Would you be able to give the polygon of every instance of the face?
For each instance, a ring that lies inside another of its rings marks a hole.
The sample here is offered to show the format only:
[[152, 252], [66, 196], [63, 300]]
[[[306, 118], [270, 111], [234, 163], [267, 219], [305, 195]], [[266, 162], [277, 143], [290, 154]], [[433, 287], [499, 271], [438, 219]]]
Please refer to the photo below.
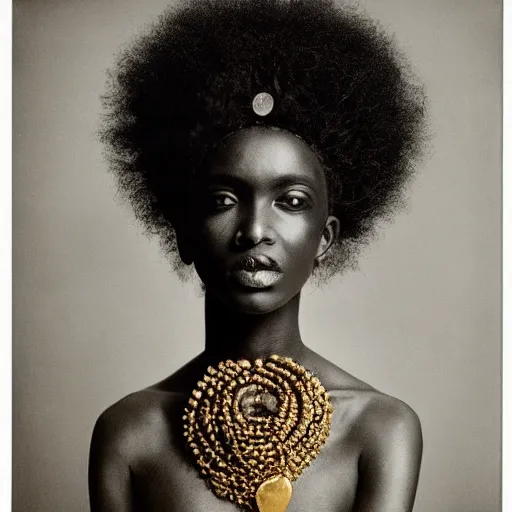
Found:
[[215, 152], [199, 183], [197, 196], [192, 200], [194, 233], [189, 249], [190, 257], [208, 293], [213, 293], [225, 304], [237, 310], [255, 314], [270, 312], [284, 305], [299, 293], [315, 266], [329, 249], [337, 234], [338, 220], [328, 216], [326, 181], [322, 167], [317, 157], [303, 141], [286, 131], [262, 127], [254, 127], [231, 134]]

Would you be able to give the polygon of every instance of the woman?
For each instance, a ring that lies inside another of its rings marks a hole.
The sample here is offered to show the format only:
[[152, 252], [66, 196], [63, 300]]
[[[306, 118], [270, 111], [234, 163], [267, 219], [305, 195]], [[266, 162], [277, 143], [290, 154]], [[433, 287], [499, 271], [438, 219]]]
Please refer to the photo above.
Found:
[[418, 417], [407, 405], [372, 388], [318, 355], [301, 338], [298, 321], [301, 288], [311, 276], [322, 281], [353, 264], [359, 248], [371, 238], [376, 220], [388, 217], [398, 207], [423, 141], [424, 98], [393, 43], [374, 23], [352, 9], [341, 10], [328, 0], [293, 1], [275, 0], [195, 0], [168, 12], [121, 56], [105, 101], [107, 110], [103, 138], [110, 149], [110, 161], [121, 188], [148, 229], [159, 236], [180, 275], [186, 275], [186, 266], [195, 268], [205, 290], [205, 350], [172, 376], [113, 405], [100, 416], [93, 434], [90, 459], [90, 498], [92, 511], [156, 510], [201, 511], [254, 510], [267, 511], [412, 511], [423, 445]]

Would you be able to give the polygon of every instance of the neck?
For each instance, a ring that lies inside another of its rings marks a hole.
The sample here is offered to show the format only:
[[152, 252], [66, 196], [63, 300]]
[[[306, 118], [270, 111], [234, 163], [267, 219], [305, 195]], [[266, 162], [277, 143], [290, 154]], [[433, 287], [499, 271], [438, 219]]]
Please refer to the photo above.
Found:
[[263, 314], [247, 314], [235, 311], [227, 307], [217, 299], [207, 292], [205, 300], [205, 323], [206, 340], [204, 356], [210, 364], [223, 360], [230, 359], [234, 360], [243, 359], [253, 360], [259, 358], [265, 359], [273, 354], [291, 357], [296, 360], [300, 360], [305, 350], [300, 334], [298, 320], [300, 294], [296, 295], [292, 300], [277, 310]]

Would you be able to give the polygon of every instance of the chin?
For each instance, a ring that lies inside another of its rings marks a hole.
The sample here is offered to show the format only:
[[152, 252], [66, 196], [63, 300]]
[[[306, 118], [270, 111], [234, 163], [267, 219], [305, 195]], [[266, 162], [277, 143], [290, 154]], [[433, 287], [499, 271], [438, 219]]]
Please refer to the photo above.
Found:
[[270, 288], [259, 290], [240, 290], [235, 291], [231, 290], [228, 296], [223, 294], [220, 298], [224, 304], [235, 311], [246, 314], [252, 314], [257, 315], [270, 313], [282, 307], [290, 301], [293, 297], [284, 297]]

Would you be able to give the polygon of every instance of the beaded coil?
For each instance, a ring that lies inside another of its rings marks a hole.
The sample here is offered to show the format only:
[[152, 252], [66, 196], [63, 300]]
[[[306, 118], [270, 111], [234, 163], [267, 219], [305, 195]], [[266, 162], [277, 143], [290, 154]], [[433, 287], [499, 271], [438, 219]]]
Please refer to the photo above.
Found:
[[216, 368], [210, 367], [193, 392], [183, 416], [186, 442], [198, 466], [200, 473], [216, 496], [229, 500], [245, 509], [256, 510], [256, 496], [260, 486], [274, 477], [284, 477], [293, 482], [319, 453], [330, 432], [332, 409], [329, 395], [316, 377], [290, 358], [274, 355], [264, 361], [259, 359], [252, 363], [247, 360], [220, 362]]

